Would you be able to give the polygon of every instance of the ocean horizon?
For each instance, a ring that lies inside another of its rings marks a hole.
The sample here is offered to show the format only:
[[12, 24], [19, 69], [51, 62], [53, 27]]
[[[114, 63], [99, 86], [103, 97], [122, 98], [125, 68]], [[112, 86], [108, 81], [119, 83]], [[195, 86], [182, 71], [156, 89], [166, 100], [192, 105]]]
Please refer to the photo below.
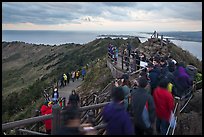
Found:
[[[100, 35], [124, 35], [135, 36], [139, 37], [139, 38], [141, 42], [145, 42], [150, 37], [153, 32], [147, 32], [125, 31], [80, 31], [50, 30], [2, 30], [2, 41], [10, 42], [15, 41], [20, 41], [28, 43], [38, 44], [53, 45], [59, 45], [67, 43], [85, 44], [96, 39], [102, 37], [97, 37]], [[188, 51], [198, 58], [200, 60], [202, 60], [202, 31], [197, 31], [199, 32], [162, 32], [160, 33], [164, 35], [164, 38], [167, 38], [175, 44], [183, 49]], [[120, 37], [125, 39], [127, 39], [124, 37]], [[116, 37], [110, 37], [113, 38], [118, 38]]]

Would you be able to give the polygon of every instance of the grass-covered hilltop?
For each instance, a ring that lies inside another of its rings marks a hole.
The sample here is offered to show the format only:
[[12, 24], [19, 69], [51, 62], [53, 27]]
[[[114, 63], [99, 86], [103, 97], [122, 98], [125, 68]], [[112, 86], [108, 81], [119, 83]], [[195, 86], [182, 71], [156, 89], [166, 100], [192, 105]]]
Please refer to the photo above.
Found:
[[[63, 44], [58, 46], [54, 46], [39, 44], [30, 44], [22, 42], [2, 42], [2, 123], [32, 117], [35, 109], [39, 109], [43, 102], [42, 91], [51, 84], [57, 81], [62, 74], [68, 72], [79, 69], [89, 64], [93, 67], [88, 68], [87, 78], [81, 87], [84, 93], [88, 93], [92, 90], [99, 90], [104, 88], [112, 79], [110, 72], [110, 70], [106, 67], [107, 51], [108, 44], [110, 43], [120, 48], [129, 41], [133, 48], [138, 48], [150, 57], [152, 53], [159, 49], [156, 47], [148, 47], [148, 42], [141, 43], [137, 37], [133, 37], [125, 40], [121, 38], [113, 39], [109, 38], [97, 39], [83, 45], [71, 43], [69, 44]], [[188, 52], [183, 50], [175, 45], [171, 43], [165, 47], [163, 52], [170, 52], [175, 60], [184, 62], [187, 64], [192, 64], [198, 68], [199, 72], [202, 72], [202, 62]]]
[[[120, 46], [119, 45], [127, 43], [127, 41], [130, 41], [137, 46], [139, 43], [139, 39], [126, 40], [120, 39], [113, 39], [108, 38], [106, 39], [97, 39], [84, 45], [74, 44], [73, 43], [56, 46], [52, 46], [40, 44], [41, 45], [33, 44], [29, 44], [22, 42], [2, 42], [2, 86], [3, 84], [2, 93], [2, 117], [3, 123], [6, 122], [24, 118], [27, 117], [31, 117], [35, 108], [39, 108], [43, 101], [42, 95], [42, 91], [52, 83], [59, 79], [62, 73], [64, 73], [79, 69], [88, 64], [95, 65], [96, 60], [105, 58], [107, 54], [107, 47], [109, 43]], [[90, 76], [90, 82], [95, 79]], [[88, 93], [88, 88], [87, 91], [83, 91]]]

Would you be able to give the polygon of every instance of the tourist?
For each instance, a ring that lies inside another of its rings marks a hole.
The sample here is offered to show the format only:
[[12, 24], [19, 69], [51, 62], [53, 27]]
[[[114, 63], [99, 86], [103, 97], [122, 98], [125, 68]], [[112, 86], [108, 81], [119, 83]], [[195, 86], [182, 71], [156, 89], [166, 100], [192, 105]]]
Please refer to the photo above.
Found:
[[67, 76], [64, 72], [63, 76], [64, 80], [64, 84], [66, 87], [67, 81]]
[[[41, 108], [41, 115], [45, 115], [53, 113], [52, 112], [52, 102], [45, 102]], [[50, 119], [45, 120], [43, 121], [45, 125], [46, 133], [47, 134], [51, 134], [52, 120]]]
[[138, 84], [139, 84], [137, 89], [133, 89], [132, 93], [131, 94], [131, 109], [134, 119], [135, 131], [136, 135], [142, 135], [146, 134], [149, 135], [153, 134], [153, 126], [155, 119], [155, 109], [154, 102], [152, 97], [145, 88], [147, 86], [148, 82], [146, 78], [144, 77], [140, 77], [138, 80]]
[[55, 87], [52, 94], [52, 102], [53, 100], [54, 104], [58, 104], [57, 103], [59, 97], [59, 93], [57, 88]]
[[83, 81], [86, 74], [86, 72], [85, 68], [82, 68], [82, 73], [81, 71], [82, 75], [82, 79]]
[[153, 96], [155, 104], [156, 112], [156, 116], [157, 118], [156, 123], [156, 127], [157, 133], [164, 135], [166, 134], [169, 124], [171, 113], [173, 112], [174, 106], [174, 100], [172, 94], [167, 90], [168, 80], [166, 79], [162, 79], [159, 83], [158, 87], [154, 90]]
[[69, 100], [68, 104], [75, 107], [79, 107], [79, 103], [80, 99], [78, 94], [77, 94], [75, 90], [72, 90], [72, 94], [69, 96]]
[[157, 67], [156, 67], [151, 63], [149, 63], [147, 67], [148, 69], [149, 76], [151, 89], [151, 95], [153, 95], [153, 92], [156, 87], [157, 87], [159, 80], [160, 73], [160, 69]]
[[122, 86], [122, 88], [124, 92], [124, 102], [125, 110], [128, 111], [129, 102], [130, 90], [131, 85], [129, 80], [129, 76], [127, 74], [123, 74], [121, 78]]
[[102, 112], [103, 119], [106, 124], [107, 122], [106, 130], [106, 134], [109, 135], [132, 135], [134, 134], [134, 130], [132, 122], [128, 113], [125, 109], [123, 103], [124, 97], [124, 93], [122, 88], [120, 87], [116, 87], [112, 90], [111, 95], [112, 99], [111, 103], [107, 104], [104, 108]]
[[73, 71], [72, 74], [72, 80], [74, 83], [75, 77], [75, 71]]
[[57, 129], [56, 135], [82, 135], [83, 133], [81, 129], [80, 131], [80, 116], [78, 111], [79, 110], [71, 107], [66, 107], [64, 110], [64, 112], [61, 119], [62, 125], [58, 130]]

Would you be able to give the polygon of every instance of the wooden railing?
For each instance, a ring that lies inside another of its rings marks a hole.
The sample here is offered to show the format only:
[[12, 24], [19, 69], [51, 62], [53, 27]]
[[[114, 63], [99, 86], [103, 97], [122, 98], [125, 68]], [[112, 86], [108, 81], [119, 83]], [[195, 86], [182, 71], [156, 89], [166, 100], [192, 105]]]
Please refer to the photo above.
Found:
[[[42, 116], [34, 117], [22, 120], [11, 122], [3, 124], [2, 125], [2, 131], [4, 131], [8, 129], [13, 129], [11, 128], [19, 127], [25, 125], [31, 124], [37, 122], [49, 119], [52, 119], [52, 134], [55, 134], [57, 130], [60, 126], [60, 115], [64, 113], [64, 111], [59, 111], [61, 110], [58, 104], [54, 104], [56, 105], [53, 105], [52, 110], [52, 114], [44, 115]], [[92, 105], [81, 107], [79, 109], [80, 112], [92, 109], [95, 109], [103, 107], [110, 102], [106, 102], [104, 103]], [[26, 130], [21, 130], [21, 132], [24, 131]], [[35, 132], [30, 131], [32, 132], [31, 134]]]
[[[86, 120], [86, 115], [87, 117], [89, 111], [91, 110], [94, 112], [94, 116], [95, 120], [94, 122], [96, 126], [93, 127], [98, 130], [98, 134], [100, 134], [100, 135], [105, 133], [105, 129], [103, 128], [107, 125], [102, 122], [102, 117], [101, 113], [102, 111], [102, 107], [103, 107], [110, 102], [110, 92], [113, 86], [114, 81], [111, 81], [104, 89], [98, 92], [94, 92], [89, 94], [89, 95], [82, 98], [81, 101], [81, 107], [78, 109], [82, 112], [81, 117], [81, 123], [84, 123]], [[26, 125], [42, 121], [48, 119], [52, 119], [52, 133], [50, 134], [55, 134], [57, 130], [60, 126], [60, 116], [63, 112], [63, 109], [61, 112], [58, 105], [53, 105], [53, 110], [52, 114], [45, 115], [26, 119], [8, 123], [2, 124], [2, 129], [3, 131], [9, 129]], [[126, 73], [123, 69], [116, 67], [112, 62], [111, 64], [111, 60], [107, 60], [107, 65], [110, 69], [113, 77], [117, 78], [121, 77], [124, 73]], [[133, 81], [144, 68], [142, 68], [138, 70], [129, 74], [130, 76], [129, 80]], [[18, 129], [17, 132], [23, 132], [29, 134], [47, 135], [42, 133], [41, 133], [24, 129]], [[122, 61], [122, 66], [124, 62], [125, 61]]]

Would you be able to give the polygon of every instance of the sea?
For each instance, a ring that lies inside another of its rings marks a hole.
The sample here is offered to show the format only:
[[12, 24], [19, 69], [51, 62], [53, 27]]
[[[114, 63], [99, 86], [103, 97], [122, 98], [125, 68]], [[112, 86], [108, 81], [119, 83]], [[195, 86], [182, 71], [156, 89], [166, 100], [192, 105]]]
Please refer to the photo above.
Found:
[[[2, 41], [8, 41], [6, 42], [17, 41], [22, 41], [28, 43], [38, 44], [53, 45], [59, 45], [68, 43], [85, 44], [96, 39], [105, 37], [109, 35], [113, 36], [115, 36], [110, 38], [116, 38], [118, 37], [114, 35], [120, 35], [122, 36], [117, 36], [124, 39], [128, 38], [126, 36], [138, 36], [141, 42], [145, 42], [148, 38], [150, 38], [153, 32], [147, 32], [125, 31], [69, 31], [47, 30], [2, 30]], [[177, 31], [179, 32], [159, 32], [159, 34], [161, 34], [166, 38], [167, 38], [172, 42], [183, 49], [188, 51], [195, 56], [200, 60], [202, 60], [202, 31], [192, 32], [181, 32]], [[104, 35], [103, 37], [99, 35]]]

